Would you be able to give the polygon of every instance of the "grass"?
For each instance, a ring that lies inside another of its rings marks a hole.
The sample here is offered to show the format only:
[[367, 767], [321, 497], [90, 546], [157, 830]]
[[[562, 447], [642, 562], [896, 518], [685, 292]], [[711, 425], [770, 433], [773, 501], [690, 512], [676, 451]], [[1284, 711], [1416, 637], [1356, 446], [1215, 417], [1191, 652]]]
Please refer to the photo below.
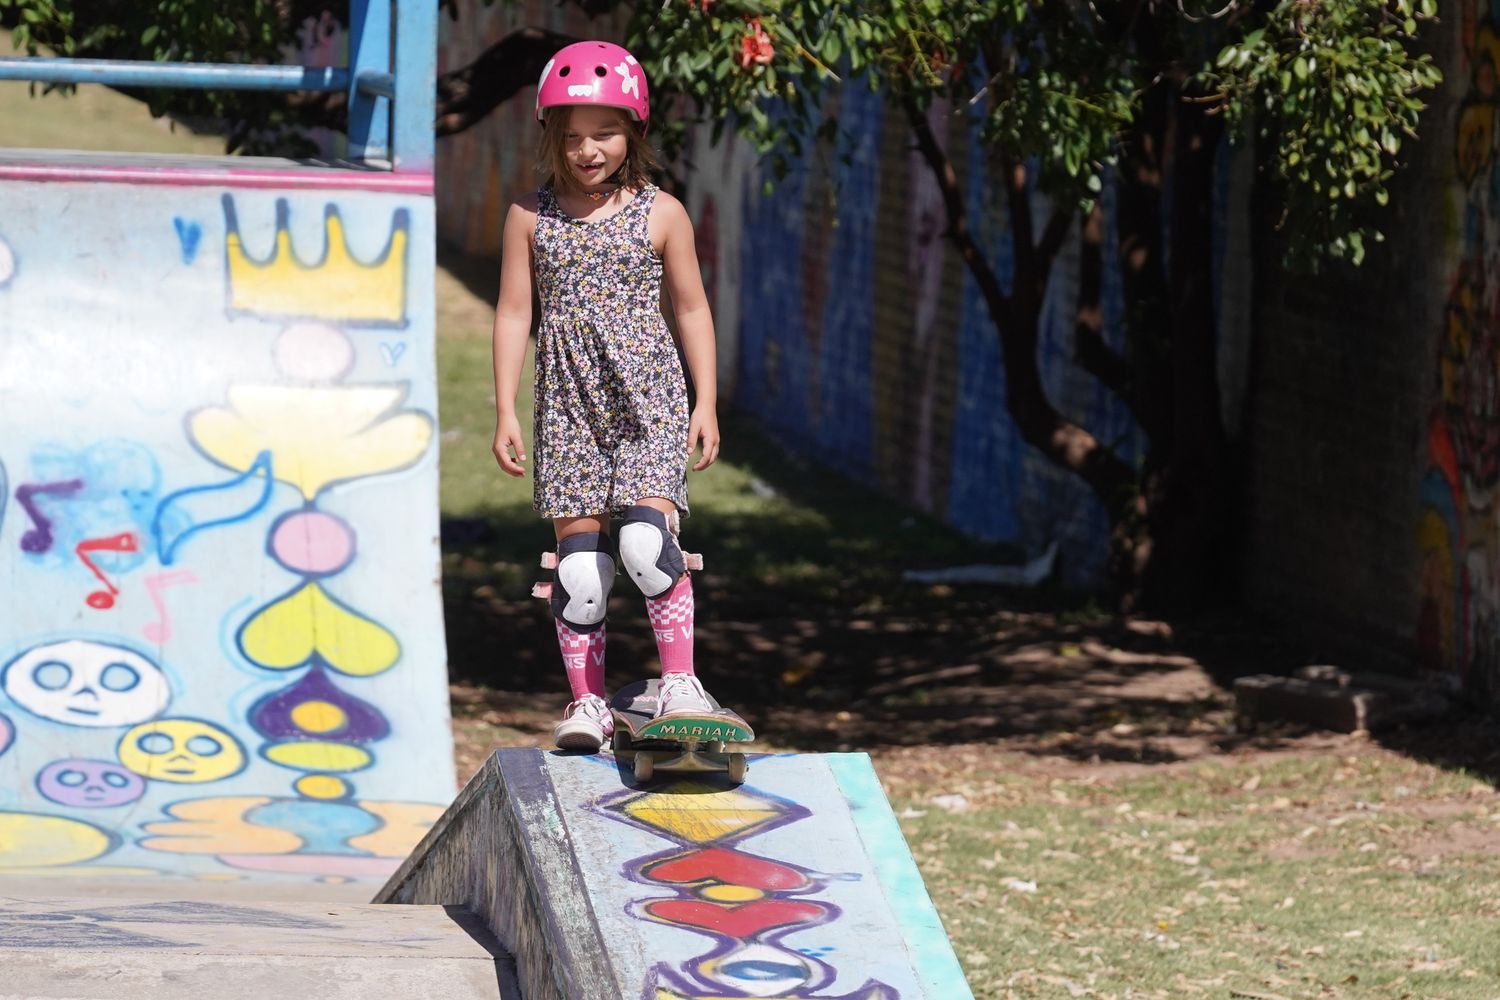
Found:
[[[747, 421], [730, 412], [721, 414], [725, 456], [710, 469], [688, 475], [693, 512], [684, 527], [686, 541], [713, 545], [713, 559], [724, 571], [785, 585], [800, 582], [829, 596], [848, 592], [851, 572], [860, 579], [860, 590], [888, 589], [904, 566], [1012, 556], [1008, 550], [976, 543], [934, 520], [876, 496], [862, 487], [822, 473], [775, 447]], [[443, 512], [449, 518], [486, 518], [497, 525], [506, 539], [523, 535], [530, 548], [517, 545], [505, 553], [529, 560], [551, 535], [530, 510], [532, 479], [516, 480], [500, 472], [490, 453], [495, 424], [489, 336], [495, 277], [493, 266], [448, 256], [438, 276], [438, 372], [443, 441], [440, 465]], [[518, 406], [527, 442], [532, 441], [530, 374], [523, 381]]]
[[[83, 85], [70, 95], [57, 91], [45, 93], [41, 85], [0, 81], [0, 146], [14, 148], [102, 150], [223, 156], [225, 143], [220, 136], [196, 134], [185, 126], [164, 118], [152, 118], [142, 104], [102, 85]], [[17, 55], [8, 33], [0, 31], [0, 57]]]
[[946, 811], [927, 797], [897, 797], [905, 830], [978, 997], [1379, 997], [1488, 998], [1500, 997], [1500, 894], [1494, 845], [1500, 837], [1500, 814], [1489, 786], [1387, 753], [1344, 757], [1316, 756], [1184, 766], [1112, 781], [1083, 769], [1048, 778], [977, 769], [939, 786], [946, 795], [962, 794], [961, 811]]
[[[1159, 765], [1053, 764], [1039, 773], [1035, 758], [980, 744], [875, 753], [908, 839], [977, 997], [983, 998], [1433, 998], [1494, 1000], [1500, 993], [1500, 812], [1490, 785], [1359, 741], [1339, 753], [1288, 753]], [[924, 614], [963, 623], [963, 599], [899, 585], [898, 568], [911, 562], [1001, 557], [862, 489], [789, 459], [742, 421], [726, 420], [726, 460], [693, 481], [695, 516], [688, 524], [712, 545], [713, 563], [734, 578], [716, 613], [725, 624], [785, 613], [775, 605], [812, 602], [812, 616], [865, 615], [877, 622]], [[497, 526], [497, 538], [447, 549], [450, 616], [463, 614], [466, 590], [515, 591], [530, 577], [529, 562], [548, 540], [529, 512], [529, 481], [507, 480], [494, 470], [488, 451], [492, 425], [485, 288], [467, 303], [457, 287], [441, 293], [439, 356], [445, 444], [443, 494], [446, 514]], [[1077, 634], [1114, 619], [1088, 604], [1063, 607], [1046, 619], [1062, 662], [1079, 660]], [[455, 708], [456, 723], [470, 740], [515, 742], [538, 738], [505, 715]], [[903, 692], [895, 714], [912, 718], [935, 696], [933, 687]], [[512, 603], [495, 629], [542, 630]], [[1122, 700], [1102, 724], [1144, 723]], [[792, 658], [793, 638], [771, 642], [766, 662]], [[1190, 700], [1173, 709], [1185, 726], [1202, 725]], [[780, 745], [798, 749], [797, 725], [777, 733]], [[760, 607], [742, 592], [753, 589], [772, 597]], [[921, 669], [921, 651], [908, 654], [907, 671]], [[844, 663], [844, 673], [867, 670], [868, 661]], [[995, 591], [977, 600], [1003, 604]], [[825, 647], [836, 658], [841, 640]]]

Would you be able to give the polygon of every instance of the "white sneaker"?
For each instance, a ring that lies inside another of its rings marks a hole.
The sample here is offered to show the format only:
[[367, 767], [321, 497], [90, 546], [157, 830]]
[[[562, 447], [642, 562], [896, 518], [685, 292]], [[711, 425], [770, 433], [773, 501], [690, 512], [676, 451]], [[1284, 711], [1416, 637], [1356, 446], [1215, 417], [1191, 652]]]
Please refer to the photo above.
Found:
[[659, 685], [656, 717], [678, 714], [712, 714], [717, 711], [709, 700], [701, 683], [694, 675], [675, 672], [663, 676]]
[[554, 728], [554, 740], [559, 749], [594, 753], [600, 749], [613, 733], [613, 717], [606, 702], [597, 695], [589, 694], [567, 706], [562, 720]]

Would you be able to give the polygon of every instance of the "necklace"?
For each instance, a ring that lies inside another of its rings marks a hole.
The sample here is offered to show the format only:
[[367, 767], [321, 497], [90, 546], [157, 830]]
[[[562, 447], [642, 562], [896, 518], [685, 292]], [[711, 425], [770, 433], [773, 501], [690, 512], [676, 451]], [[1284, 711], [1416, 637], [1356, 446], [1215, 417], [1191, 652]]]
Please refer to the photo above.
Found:
[[612, 190], [596, 192], [588, 191], [583, 192], [584, 196], [590, 200], [596, 203], [601, 201], [617, 192], [619, 189], [617, 188]]

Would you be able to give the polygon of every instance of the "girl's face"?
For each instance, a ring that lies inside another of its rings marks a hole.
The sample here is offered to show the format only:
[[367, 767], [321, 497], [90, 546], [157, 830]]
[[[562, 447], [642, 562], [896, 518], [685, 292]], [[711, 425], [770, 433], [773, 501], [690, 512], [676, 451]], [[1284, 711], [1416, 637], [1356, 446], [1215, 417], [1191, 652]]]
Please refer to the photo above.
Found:
[[609, 107], [577, 106], [571, 110], [565, 137], [567, 162], [579, 182], [587, 188], [601, 187], [624, 164], [628, 151], [627, 126], [618, 110]]

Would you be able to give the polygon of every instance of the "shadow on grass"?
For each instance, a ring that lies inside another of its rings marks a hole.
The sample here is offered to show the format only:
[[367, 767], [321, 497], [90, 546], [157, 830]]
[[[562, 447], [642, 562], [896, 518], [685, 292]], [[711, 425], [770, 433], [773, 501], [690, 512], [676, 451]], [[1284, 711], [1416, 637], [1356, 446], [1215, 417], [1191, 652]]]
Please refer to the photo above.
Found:
[[[724, 430], [735, 442], [735, 463], [749, 472], [756, 496], [700, 504], [684, 525], [684, 543], [705, 553], [707, 567], [693, 579], [698, 608], [695, 649], [700, 676], [722, 701], [741, 710], [770, 745], [826, 750], [989, 741], [1072, 757], [1165, 762], [1200, 753], [1205, 743], [1228, 738], [1232, 678], [1246, 673], [1286, 672], [1308, 661], [1265, 629], [1239, 618], [1181, 624], [1135, 621], [1098, 611], [1087, 598], [1046, 584], [1036, 590], [918, 585], [902, 581], [902, 569], [1018, 560], [1018, 552], [976, 543], [931, 520], [784, 456], [741, 418], [727, 417]], [[551, 527], [524, 508], [508, 507], [444, 524], [444, 592], [453, 680], [490, 689], [489, 700], [523, 698], [540, 707], [533, 728], [543, 734], [568, 697], [546, 603], [529, 597], [531, 584], [545, 576], [537, 557], [551, 546]], [[612, 596], [608, 653], [610, 689], [658, 672], [656, 651], [640, 594], [622, 582]]]

